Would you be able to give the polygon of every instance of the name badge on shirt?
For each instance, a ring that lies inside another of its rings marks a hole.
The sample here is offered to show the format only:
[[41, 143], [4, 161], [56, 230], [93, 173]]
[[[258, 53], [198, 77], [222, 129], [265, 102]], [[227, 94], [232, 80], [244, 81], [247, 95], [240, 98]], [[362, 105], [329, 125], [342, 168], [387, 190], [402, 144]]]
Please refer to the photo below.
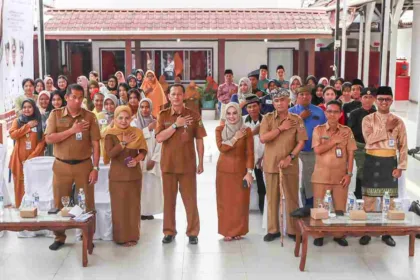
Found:
[[336, 157], [338, 158], [342, 158], [343, 154], [342, 156], [342, 149], [340, 147], [336, 147]]
[[32, 132], [37, 133], [37, 127], [34, 127], [32, 128], [31, 129]]
[[82, 139], [82, 132], [78, 132], [80, 133], [76, 133], [76, 140], [81, 141]]
[[31, 148], [31, 142], [30, 141], [26, 141], [25, 144], [25, 149], [27, 150], [31, 150], [32, 146]]
[[268, 100], [268, 99], [264, 102], [267, 104], [272, 105], [273, 104], [272, 100]]
[[395, 145], [395, 139], [394, 138], [390, 138], [389, 141], [388, 145], [390, 146], [388, 147], [394, 147]]

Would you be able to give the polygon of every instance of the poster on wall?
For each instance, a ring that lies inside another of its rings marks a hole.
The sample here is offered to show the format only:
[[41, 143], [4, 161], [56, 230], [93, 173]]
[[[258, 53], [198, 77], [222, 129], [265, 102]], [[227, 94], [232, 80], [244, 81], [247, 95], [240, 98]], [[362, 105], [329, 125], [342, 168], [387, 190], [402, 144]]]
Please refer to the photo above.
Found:
[[7, 112], [13, 110], [15, 100], [18, 96], [23, 94], [22, 81], [25, 78], [33, 78], [33, 45], [34, 23], [33, 18], [34, 0], [8, 0], [3, 2], [2, 8], [1, 39], [0, 74], [0, 113]]

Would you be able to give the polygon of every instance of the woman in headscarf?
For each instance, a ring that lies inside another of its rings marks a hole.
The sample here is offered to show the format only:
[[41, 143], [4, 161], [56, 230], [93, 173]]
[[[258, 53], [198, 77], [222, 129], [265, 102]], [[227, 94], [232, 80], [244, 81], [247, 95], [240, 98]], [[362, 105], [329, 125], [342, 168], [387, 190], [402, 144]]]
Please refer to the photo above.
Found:
[[[47, 120], [52, 110], [60, 108], [66, 106], [66, 101], [65, 99], [61, 97], [61, 94], [59, 90], [55, 90], [50, 93], [49, 105], [48, 103], [48, 105], [44, 116], [45, 120]], [[54, 156], [53, 153], [53, 144], [47, 144], [46, 147], [44, 156]]]
[[126, 82], [125, 81], [125, 77], [122, 71], [117, 71], [115, 74], [115, 75], [117, 78], [118, 84]]
[[148, 151], [144, 162], [142, 163], [143, 179], [141, 195], [141, 220], [153, 220], [155, 215], [163, 212], [163, 194], [161, 174], [160, 164], [161, 152], [161, 144], [156, 141], [155, 136], [155, 132], [157, 121], [152, 115], [153, 106], [151, 100], [147, 98], [140, 100], [140, 104], [136, 119], [134, 122], [134, 126], [142, 130], [147, 143]]
[[248, 77], [244, 77], [239, 80], [238, 93], [232, 95], [231, 98], [230, 102], [233, 102], [238, 103], [242, 111], [241, 113], [242, 115], [246, 115], [248, 114], [246, 108], [246, 97], [247, 97], [252, 94], [252, 86], [251, 82]]
[[140, 205], [142, 182], [142, 171], [139, 163], [144, 160], [148, 150], [146, 141], [141, 130], [130, 126], [132, 112], [128, 106], [120, 106], [115, 110], [114, 117], [114, 127], [107, 129], [105, 135], [105, 149], [104, 162], [107, 163], [111, 162], [109, 173], [109, 186], [112, 214], [113, 234], [113, 238], [116, 243], [128, 247], [135, 246], [139, 240], [140, 234], [140, 213], [141, 209]]
[[159, 82], [162, 87], [163, 90], [166, 96], [169, 92], [169, 84], [167, 83], [165, 75], [161, 75], [159, 78]]
[[127, 105], [128, 103], [128, 92], [130, 89], [128, 84], [126, 83], [122, 83], [118, 85], [118, 95], [119, 99], [118, 102], [118, 106], [123, 105]]
[[83, 87], [84, 91], [84, 97], [82, 107], [87, 110], [92, 110], [94, 106], [93, 105], [92, 99], [90, 98], [89, 89], [89, 81], [87, 77], [85, 76], [79, 76], [77, 79], [77, 84], [81, 85]]
[[144, 77], [144, 71], [141, 69], [137, 69], [135, 73], [135, 74], [137, 81], [137, 87], [140, 88], [142, 84]]
[[57, 84], [58, 90], [60, 91], [60, 95], [64, 98], [68, 85], [68, 80], [66, 76], [62, 75], [60, 75], [59, 77], [58, 75]]
[[57, 89], [54, 86], [54, 81], [52, 77], [47, 76], [44, 80], [45, 85], [45, 89], [51, 93], [53, 91]]
[[133, 114], [132, 117], [134, 118], [137, 114], [138, 109], [140, 100], [146, 97], [145, 96], [143, 92], [136, 89], [130, 89], [128, 92], [128, 105], [130, 108]]
[[201, 97], [200, 94], [197, 89], [197, 86], [194, 81], [191, 81], [189, 85], [186, 88], [184, 99], [185, 107], [186, 107], [196, 112], [201, 115], [201, 111], [200, 104]]
[[24, 94], [17, 97], [15, 101], [15, 110], [16, 114], [18, 114], [22, 107], [20, 106], [22, 105], [24, 100], [29, 99], [31, 99], [35, 101], [36, 104], [38, 96], [34, 93], [35, 87], [35, 81], [29, 78], [25, 78], [22, 82], [22, 86], [24, 93]]
[[309, 75], [306, 79], [306, 85], [310, 87], [311, 89], [316, 88], [314, 87], [318, 84], [315, 76], [313, 75]]
[[150, 70], [149, 69], [146, 73], [146, 77], [142, 84], [141, 88], [144, 92], [147, 98], [151, 99], [153, 104], [153, 109], [152, 114], [155, 118], [156, 117], [160, 111], [167, 102], [167, 100], [164, 92], [162, 88], [162, 87], [158, 81], [154, 72]]
[[324, 77], [323, 77], [319, 79], [318, 84], [320, 84], [324, 85], [324, 87], [328, 86], [329, 84], [328, 78]]
[[24, 194], [24, 185], [23, 162], [34, 157], [42, 155], [44, 151], [45, 143], [43, 132], [41, 115], [39, 110], [36, 105], [34, 100], [30, 99], [27, 99], [22, 102], [22, 112], [20, 116], [14, 120], [9, 131], [10, 136], [15, 142], [14, 148], [10, 160], [9, 167], [12, 172], [14, 181], [15, 203], [16, 208], [19, 208]]
[[290, 89], [292, 93], [290, 97], [291, 101], [291, 102], [292, 107], [295, 103], [296, 105], [297, 95], [297, 89], [302, 86], [302, 82], [300, 77], [298, 76], [292, 76], [290, 79]]
[[129, 75], [127, 78], [127, 82], [129, 89], [138, 89], [138, 86], [136, 77], [133, 75]]
[[40, 92], [38, 96], [37, 104], [36, 104], [40, 112], [42, 117], [42, 121], [43, 129], [45, 130], [46, 125], [46, 121], [48, 117], [47, 115], [46, 117], [46, 111], [48, 107], [50, 98], [50, 94], [48, 91], [44, 90]]
[[117, 94], [118, 85], [118, 81], [116, 76], [110, 76], [108, 80], [106, 88], [107, 88], [107, 92], [104, 94], [112, 94], [116, 96]]
[[45, 84], [43, 80], [39, 78], [37, 79], [36, 79], [34, 83], [35, 83], [35, 92], [33, 92], [37, 95], [38, 95], [42, 92], [41, 91], [45, 90]]
[[326, 87], [322, 84], [318, 84], [313, 90], [312, 88], [312, 98], [311, 103], [316, 106], [318, 106], [324, 102], [323, 95], [323, 89]]
[[252, 131], [243, 124], [240, 107], [237, 103], [231, 102], [225, 107], [226, 125], [216, 127], [216, 141], [220, 154], [217, 164], [216, 183], [217, 210], [218, 212], [218, 233], [224, 236], [224, 241], [238, 240], [248, 233], [250, 194], [250, 190], [253, 180], [252, 174], [254, 166], [254, 148]]

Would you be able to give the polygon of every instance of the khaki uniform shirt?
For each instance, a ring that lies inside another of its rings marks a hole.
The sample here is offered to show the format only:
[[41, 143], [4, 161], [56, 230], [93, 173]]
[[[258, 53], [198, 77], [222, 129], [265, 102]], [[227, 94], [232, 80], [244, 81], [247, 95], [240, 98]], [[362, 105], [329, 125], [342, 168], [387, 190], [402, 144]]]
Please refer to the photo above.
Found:
[[[347, 173], [347, 167], [348, 155], [354, 152], [357, 148], [353, 133], [349, 127], [338, 124], [336, 131], [331, 130], [329, 124], [327, 123], [318, 126], [314, 129], [312, 141], [312, 148], [318, 147], [322, 144], [330, 142], [333, 135], [340, 133], [348, 133], [348, 138], [343, 142], [336, 145], [336, 146], [320, 155], [316, 155], [316, 160], [311, 182], [315, 183], [330, 184], [339, 184], [342, 179]], [[341, 157], [336, 154], [341, 152]]]
[[[368, 150], [395, 150], [399, 152], [399, 156], [398, 169], [407, 170], [407, 160], [408, 153], [407, 138], [406, 129], [403, 121], [398, 117], [390, 113], [386, 114], [382, 114], [378, 112], [376, 112], [363, 118], [362, 125], [362, 129], [363, 135], [365, 139], [366, 144], [365, 149]], [[391, 132], [386, 131], [386, 123], [388, 118], [394, 119], [398, 119], [398, 124], [391, 133]], [[393, 142], [393, 147], [389, 144]]]
[[160, 112], [157, 119], [157, 127], [155, 132], [157, 136], [162, 131], [170, 127], [175, 123], [178, 116], [185, 116], [190, 115], [193, 119], [193, 123], [185, 128], [180, 126], [171, 137], [162, 143], [161, 168], [162, 172], [180, 174], [196, 172], [196, 154], [195, 150], [194, 139], [201, 139], [207, 136], [206, 132], [199, 114], [189, 109], [184, 107], [181, 113], [177, 114], [172, 108], [165, 109]]
[[101, 137], [97, 120], [93, 112], [91, 112], [82, 108], [79, 114], [73, 117], [69, 114], [66, 107], [63, 107], [52, 111], [47, 121], [47, 125], [45, 133], [47, 135], [62, 132], [70, 129], [76, 120], [80, 122], [83, 120], [89, 122], [89, 129], [82, 132], [81, 138], [74, 134], [61, 142], [54, 144], [54, 156], [62, 160], [82, 160], [90, 158], [92, 154], [92, 141], [99, 141]]
[[[297, 115], [289, 112], [286, 118], [282, 119], [278, 116], [277, 111], [265, 114], [260, 126], [260, 135], [276, 129], [287, 119], [294, 120], [298, 123], [295, 127], [280, 133], [276, 138], [269, 142], [265, 143], [265, 149], [263, 161], [263, 170], [267, 173], [279, 173], [279, 169], [278, 165], [280, 161], [286, 158], [293, 150], [299, 141], [306, 140], [308, 139], [307, 133], [302, 119]], [[288, 168], [283, 169], [283, 174], [294, 174], [298, 175], [299, 168], [299, 164], [298, 160], [294, 160]]]

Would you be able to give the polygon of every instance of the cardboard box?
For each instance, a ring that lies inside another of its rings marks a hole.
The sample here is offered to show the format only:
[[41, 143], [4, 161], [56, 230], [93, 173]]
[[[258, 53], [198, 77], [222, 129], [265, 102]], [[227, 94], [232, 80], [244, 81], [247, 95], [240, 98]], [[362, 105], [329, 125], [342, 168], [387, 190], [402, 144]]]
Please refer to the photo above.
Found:
[[389, 210], [388, 213], [387, 218], [390, 220], [403, 220], [405, 219], [405, 215], [404, 211], [394, 210]]
[[37, 208], [25, 208], [20, 210], [20, 217], [23, 218], [33, 218], [37, 217]]
[[68, 213], [72, 210], [72, 207], [68, 207], [66, 208], [62, 208], [61, 212], [60, 210], [60, 215], [63, 217], [72, 217], [74, 216]]
[[317, 220], [324, 219], [328, 219], [329, 217], [328, 211], [326, 209], [322, 208], [312, 208], [310, 212], [311, 212], [311, 218]]
[[351, 220], [365, 220], [367, 219], [367, 215], [365, 211], [363, 210], [351, 210], [350, 212], [349, 210], [349, 215]]

